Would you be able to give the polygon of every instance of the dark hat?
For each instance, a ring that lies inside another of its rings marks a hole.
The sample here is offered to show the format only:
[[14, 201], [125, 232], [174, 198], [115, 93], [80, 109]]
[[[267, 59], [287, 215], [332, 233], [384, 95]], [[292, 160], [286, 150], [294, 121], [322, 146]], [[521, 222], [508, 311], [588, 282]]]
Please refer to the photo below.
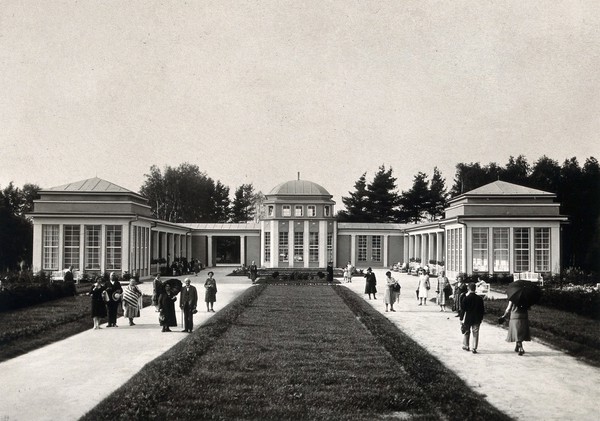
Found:
[[372, 268], [370, 267], [368, 267], [367, 271], [372, 271]]
[[208, 275], [212, 275], [210, 274], [214, 275], [214, 272], [213, 271], [209, 271], [207, 274]]

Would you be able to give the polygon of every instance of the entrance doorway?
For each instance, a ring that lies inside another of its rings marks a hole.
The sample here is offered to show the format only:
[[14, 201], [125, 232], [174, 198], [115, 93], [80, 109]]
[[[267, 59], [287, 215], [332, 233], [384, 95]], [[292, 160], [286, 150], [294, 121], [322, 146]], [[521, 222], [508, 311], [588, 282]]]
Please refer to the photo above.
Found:
[[241, 256], [240, 249], [241, 241], [239, 236], [214, 236], [215, 244], [215, 263], [218, 265], [237, 265], [241, 264]]

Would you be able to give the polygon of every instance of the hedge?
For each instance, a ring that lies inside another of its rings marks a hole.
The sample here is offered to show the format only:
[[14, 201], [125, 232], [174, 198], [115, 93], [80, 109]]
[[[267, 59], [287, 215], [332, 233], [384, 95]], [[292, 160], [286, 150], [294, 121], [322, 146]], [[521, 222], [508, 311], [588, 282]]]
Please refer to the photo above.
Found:
[[584, 316], [596, 319], [600, 319], [600, 291], [596, 290], [592, 291], [555, 289], [544, 289], [542, 297], [539, 304], [557, 309], [572, 312]]
[[5, 311], [13, 310], [34, 305], [64, 297], [76, 295], [76, 291], [75, 284], [71, 282], [57, 282], [55, 283], [39, 283], [11, 284], [0, 291], [0, 312]]

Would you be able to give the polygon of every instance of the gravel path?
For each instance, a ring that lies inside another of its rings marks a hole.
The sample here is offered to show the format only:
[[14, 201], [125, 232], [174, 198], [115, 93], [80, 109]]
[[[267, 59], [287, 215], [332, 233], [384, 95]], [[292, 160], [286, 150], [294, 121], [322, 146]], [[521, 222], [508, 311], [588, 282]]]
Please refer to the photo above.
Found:
[[[458, 319], [453, 312], [440, 312], [439, 306], [430, 301], [427, 306], [419, 306], [416, 299], [417, 277], [393, 272], [394, 277], [403, 285], [400, 300], [395, 306], [396, 312], [385, 312], [382, 292], [377, 295], [377, 300], [369, 301], [364, 292], [365, 280], [355, 276], [353, 282], [342, 284], [364, 297], [374, 307], [457, 374], [472, 388], [485, 396], [490, 403], [507, 414], [520, 420], [598, 420], [600, 416], [600, 370], [536, 341], [524, 342], [525, 355], [519, 357], [514, 351], [514, 344], [505, 341], [507, 331], [501, 327], [484, 322], [481, 327], [478, 354], [462, 351], [462, 336], [460, 332]], [[376, 270], [379, 291], [384, 289], [385, 270]]]

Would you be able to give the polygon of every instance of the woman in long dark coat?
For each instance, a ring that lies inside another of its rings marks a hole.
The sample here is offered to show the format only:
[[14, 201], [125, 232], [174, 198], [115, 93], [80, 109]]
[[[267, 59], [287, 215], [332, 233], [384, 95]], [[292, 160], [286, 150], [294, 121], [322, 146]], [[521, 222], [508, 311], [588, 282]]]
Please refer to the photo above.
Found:
[[509, 323], [508, 332], [506, 340], [508, 342], [516, 342], [515, 350], [521, 357], [525, 352], [522, 343], [524, 341], [531, 341], [528, 317], [528, 308], [526, 307], [518, 306], [510, 301], [501, 319], [504, 320], [509, 318]]
[[369, 294], [369, 299], [371, 299], [371, 294], [373, 295], [373, 299], [376, 299], [376, 295], [377, 291], [376, 286], [376, 277], [374, 273], [373, 274], [372, 269], [373, 268], [369, 267], [366, 274], [365, 275], [366, 281], [365, 290], [365, 294]]
[[101, 329], [99, 324], [100, 318], [104, 318], [107, 315], [105, 302], [103, 298], [103, 293], [105, 289], [101, 283], [99, 278], [97, 278], [89, 293], [87, 294], [91, 296], [91, 312], [93, 320], [94, 325], [94, 329]]
[[158, 301], [158, 307], [160, 315], [159, 318], [160, 324], [162, 327], [162, 332], [171, 332], [170, 327], [174, 327], [178, 325], [177, 324], [175, 309], [175, 302], [177, 298], [172, 293], [170, 285], [166, 284], [163, 291], [160, 295]]
[[215, 273], [211, 271], [207, 273], [209, 277], [205, 282], [204, 287], [205, 285], [205, 300], [207, 308], [207, 312], [214, 312], [213, 306], [216, 299], [217, 288], [216, 281], [213, 277]]

